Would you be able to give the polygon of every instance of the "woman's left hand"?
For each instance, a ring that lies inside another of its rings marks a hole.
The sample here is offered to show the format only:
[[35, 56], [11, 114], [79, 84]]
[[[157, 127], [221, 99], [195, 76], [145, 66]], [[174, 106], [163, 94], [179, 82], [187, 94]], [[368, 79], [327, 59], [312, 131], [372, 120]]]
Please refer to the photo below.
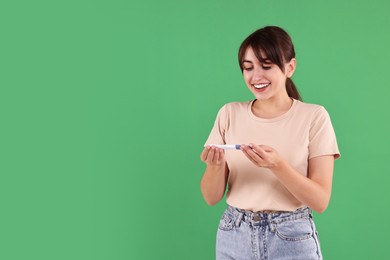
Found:
[[241, 150], [256, 166], [272, 169], [279, 166], [278, 165], [282, 162], [282, 159], [276, 150], [271, 147], [264, 145], [248, 144], [250, 145], [241, 145]]

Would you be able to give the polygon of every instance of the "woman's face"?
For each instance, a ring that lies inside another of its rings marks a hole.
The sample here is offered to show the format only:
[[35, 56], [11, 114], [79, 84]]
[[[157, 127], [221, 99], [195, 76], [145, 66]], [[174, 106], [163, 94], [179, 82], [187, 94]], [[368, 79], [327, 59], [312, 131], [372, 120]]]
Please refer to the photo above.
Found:
[[[285, 71], [283, 72], [276, 64], [270, 63], [261, 63], [257, 58], [252, 49], [253, 48], [248, 48], [245, 53], [244, 57], [243, 66], [243, 76], [246, 84], [250, 90], [258, 100], [264, 100], [273, 98], [277, 98], [281, 97], [286, 96], [288, 97], [285, 85], [287, 77], [291, 77], [294, 71], [295, 67], [295, 59], [293, 59], [288, 63], [285, 64]], [[262, 57], [267, 61], [262, 52], [261, 53]]]

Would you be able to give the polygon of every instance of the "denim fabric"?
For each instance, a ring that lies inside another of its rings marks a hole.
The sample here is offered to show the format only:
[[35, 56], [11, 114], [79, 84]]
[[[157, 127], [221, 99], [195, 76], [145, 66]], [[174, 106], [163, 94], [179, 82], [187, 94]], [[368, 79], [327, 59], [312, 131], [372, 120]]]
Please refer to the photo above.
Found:
[[217, 260], [311, 260], [322, 260], [322, 256], [317, 233], [312, 217], [310, 208], [302, 208], [292, 212], [258, 213], [243, 210], [228, 206], [220, 221], [217, 235], [216, 256]]

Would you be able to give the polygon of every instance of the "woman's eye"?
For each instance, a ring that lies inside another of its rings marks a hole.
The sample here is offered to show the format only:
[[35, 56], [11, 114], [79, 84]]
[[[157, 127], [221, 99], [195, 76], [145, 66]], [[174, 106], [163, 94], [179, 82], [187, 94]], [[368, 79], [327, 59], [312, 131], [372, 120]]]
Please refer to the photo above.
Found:
[[267, 70], [271, 69], [271, 66], [263, 66], [261, 67], [265, 70]]
[[244, 70], [246, 71], [250, 71], [254, 68], [250, 67], [244, 67]]

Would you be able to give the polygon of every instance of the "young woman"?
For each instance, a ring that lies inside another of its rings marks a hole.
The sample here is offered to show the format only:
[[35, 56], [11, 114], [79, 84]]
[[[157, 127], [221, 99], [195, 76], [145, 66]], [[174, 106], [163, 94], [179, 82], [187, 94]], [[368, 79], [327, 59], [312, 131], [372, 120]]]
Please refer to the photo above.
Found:
[[[201, 183], [201, 191], [208, 205], [214, 205], [222, 199], [228, 186], [226, 198], [228, 206], [220, 221], [217, 236], [216, 254], [218, 259], [296, 259], [301, 260], [322, 259], [319, 241], [312, 217], [311, 210], [321, 213], [327, 208], [331, 194], [334, 160], [340, 156], [334, 131], [327, 111], [321, 106], [302, 102], [299, 94], [291, 79], [296, 67], [295, 51], [290, 37], [281, 27], [267, 26], [256, 31], [246, 38], [239, 48], [238, 59], [245, 83], [254, 96], [254, 101], [229, 103], [221, 107], [200, 159], [207, 164]], [[220, 147], [225, 144], [237, 145], [238, 150], [226, 150]]]

